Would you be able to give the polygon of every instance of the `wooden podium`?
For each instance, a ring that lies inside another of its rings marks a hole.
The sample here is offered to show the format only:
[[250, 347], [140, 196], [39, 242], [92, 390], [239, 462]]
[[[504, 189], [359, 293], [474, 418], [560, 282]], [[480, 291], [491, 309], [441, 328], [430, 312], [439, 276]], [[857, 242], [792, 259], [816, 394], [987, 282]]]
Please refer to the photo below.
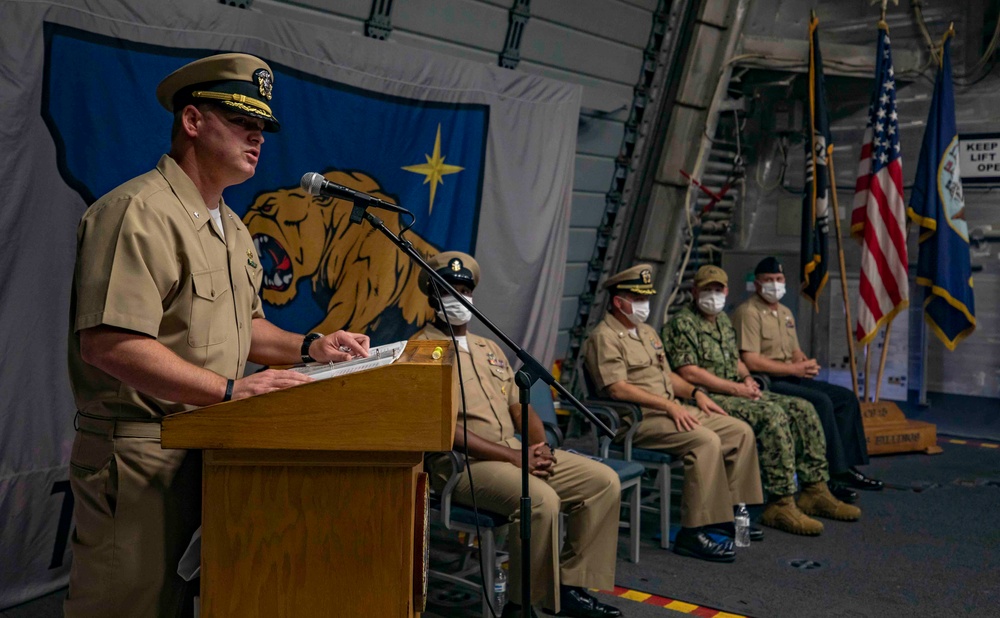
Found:
[[[423, 452], [451, 450], [457, 409], [453, 395], [451, 343], [440, 341], [412, 341], [394, 364], [237, 401], [225, 403], [167, 417], [162, 424], [162, 447], [204, 450], [201, 596], [202, 617], [410, 617], [421, 612], [421, 590], [414, 590], [414, 551], [417, 492]], [[422, 545], [422, 520], [416, 527]], [[417, 568], [423, 570], [422, 556], [417, 556]]]

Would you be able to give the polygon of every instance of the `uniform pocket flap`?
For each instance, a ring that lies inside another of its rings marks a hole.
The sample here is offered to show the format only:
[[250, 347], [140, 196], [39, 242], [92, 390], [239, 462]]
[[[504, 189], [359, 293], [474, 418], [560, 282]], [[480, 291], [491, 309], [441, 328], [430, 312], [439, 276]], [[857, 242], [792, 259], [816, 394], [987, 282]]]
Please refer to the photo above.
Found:
[[215, 270], [192, 273], [193, 289], [194, 294], [199, 297], [208, 300], [214, 300], [224, 295], [229, 289], [229, 282], [227, 274], [222, 268]]

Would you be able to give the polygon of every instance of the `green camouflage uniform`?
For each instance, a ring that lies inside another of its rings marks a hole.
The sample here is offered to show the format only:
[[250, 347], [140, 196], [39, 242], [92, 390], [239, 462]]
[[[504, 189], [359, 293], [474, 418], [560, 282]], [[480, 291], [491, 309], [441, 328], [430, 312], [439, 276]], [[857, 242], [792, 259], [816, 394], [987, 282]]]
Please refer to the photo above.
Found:
[[[764, 489], [773, 497], [795, 494], [794, 474], [797, 470], [801, 483], [826, 482], [829, 477], [825, 455], [826, 447], [822, 426], [814, 407], [806, 400], [765, 391], [760, 400], [716, 394], [710, 395], [713, 400], [731, 415], [744, 421], [752, 427], [760, 442], [759, 459]], [[738, 350], [735, 331], [726, 313], [719, 313], [714, 324], [691, 307], [685, 307], [672, 318], [662, 332], [670, 365], [676, 369], [686, 365], [696, 365], [723, 379], [738, 382]]]

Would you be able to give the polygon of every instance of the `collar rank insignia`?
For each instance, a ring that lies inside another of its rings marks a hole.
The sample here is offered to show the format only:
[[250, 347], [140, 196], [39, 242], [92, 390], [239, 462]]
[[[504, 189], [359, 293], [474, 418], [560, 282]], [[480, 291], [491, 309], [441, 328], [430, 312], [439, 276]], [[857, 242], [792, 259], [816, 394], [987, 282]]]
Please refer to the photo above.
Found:
[[253, 250], [248, 249], [247, 252], [247, 257], [248, 265], [252, 267], [256, 269], [257, 265], [254, 260], [254, 255], [252, 251]]
[[273, 77], [267, 69], [259, 68], [253, 74], [253, 80], [257, 85], [261, 96], [270, 101], [272, 97]]

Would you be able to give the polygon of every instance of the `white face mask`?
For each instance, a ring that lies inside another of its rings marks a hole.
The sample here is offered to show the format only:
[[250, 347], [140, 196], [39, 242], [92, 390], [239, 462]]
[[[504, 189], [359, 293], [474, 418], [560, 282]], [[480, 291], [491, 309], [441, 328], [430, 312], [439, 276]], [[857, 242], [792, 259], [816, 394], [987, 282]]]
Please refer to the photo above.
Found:
[[698, 296], [697, 307], [707, 315], [713, 316], [719, 314], [725, 306], [726, 296], [722, 291], [701, 291]]
[[635, 325], [645, 323], [649, 316], [650, 312], [649, 300], [639, 300], [629, 301], [625, 298], [619, 297], [626, 301], [631, 303], [632, 310], [632, 314], [626, 314], [626, 317]]
[[761, 284], [761, 296], [769, 303], [773, 304], [779, 302], [786, 292], [786, 286], [784, 282], [765, 282]]
[[[444, 295], [442, 298], [442, 304], [445, 311], [437, 310], [436, 314], [441, 321], [446, 321], [454, 325], [458, 326], [467, 324], [471, 319], [472, 315], [471, 311], [456, 299], [450, 295]], [[472, 297], [463, 295], [466, 300], [471, 304], [472, 302]]]

